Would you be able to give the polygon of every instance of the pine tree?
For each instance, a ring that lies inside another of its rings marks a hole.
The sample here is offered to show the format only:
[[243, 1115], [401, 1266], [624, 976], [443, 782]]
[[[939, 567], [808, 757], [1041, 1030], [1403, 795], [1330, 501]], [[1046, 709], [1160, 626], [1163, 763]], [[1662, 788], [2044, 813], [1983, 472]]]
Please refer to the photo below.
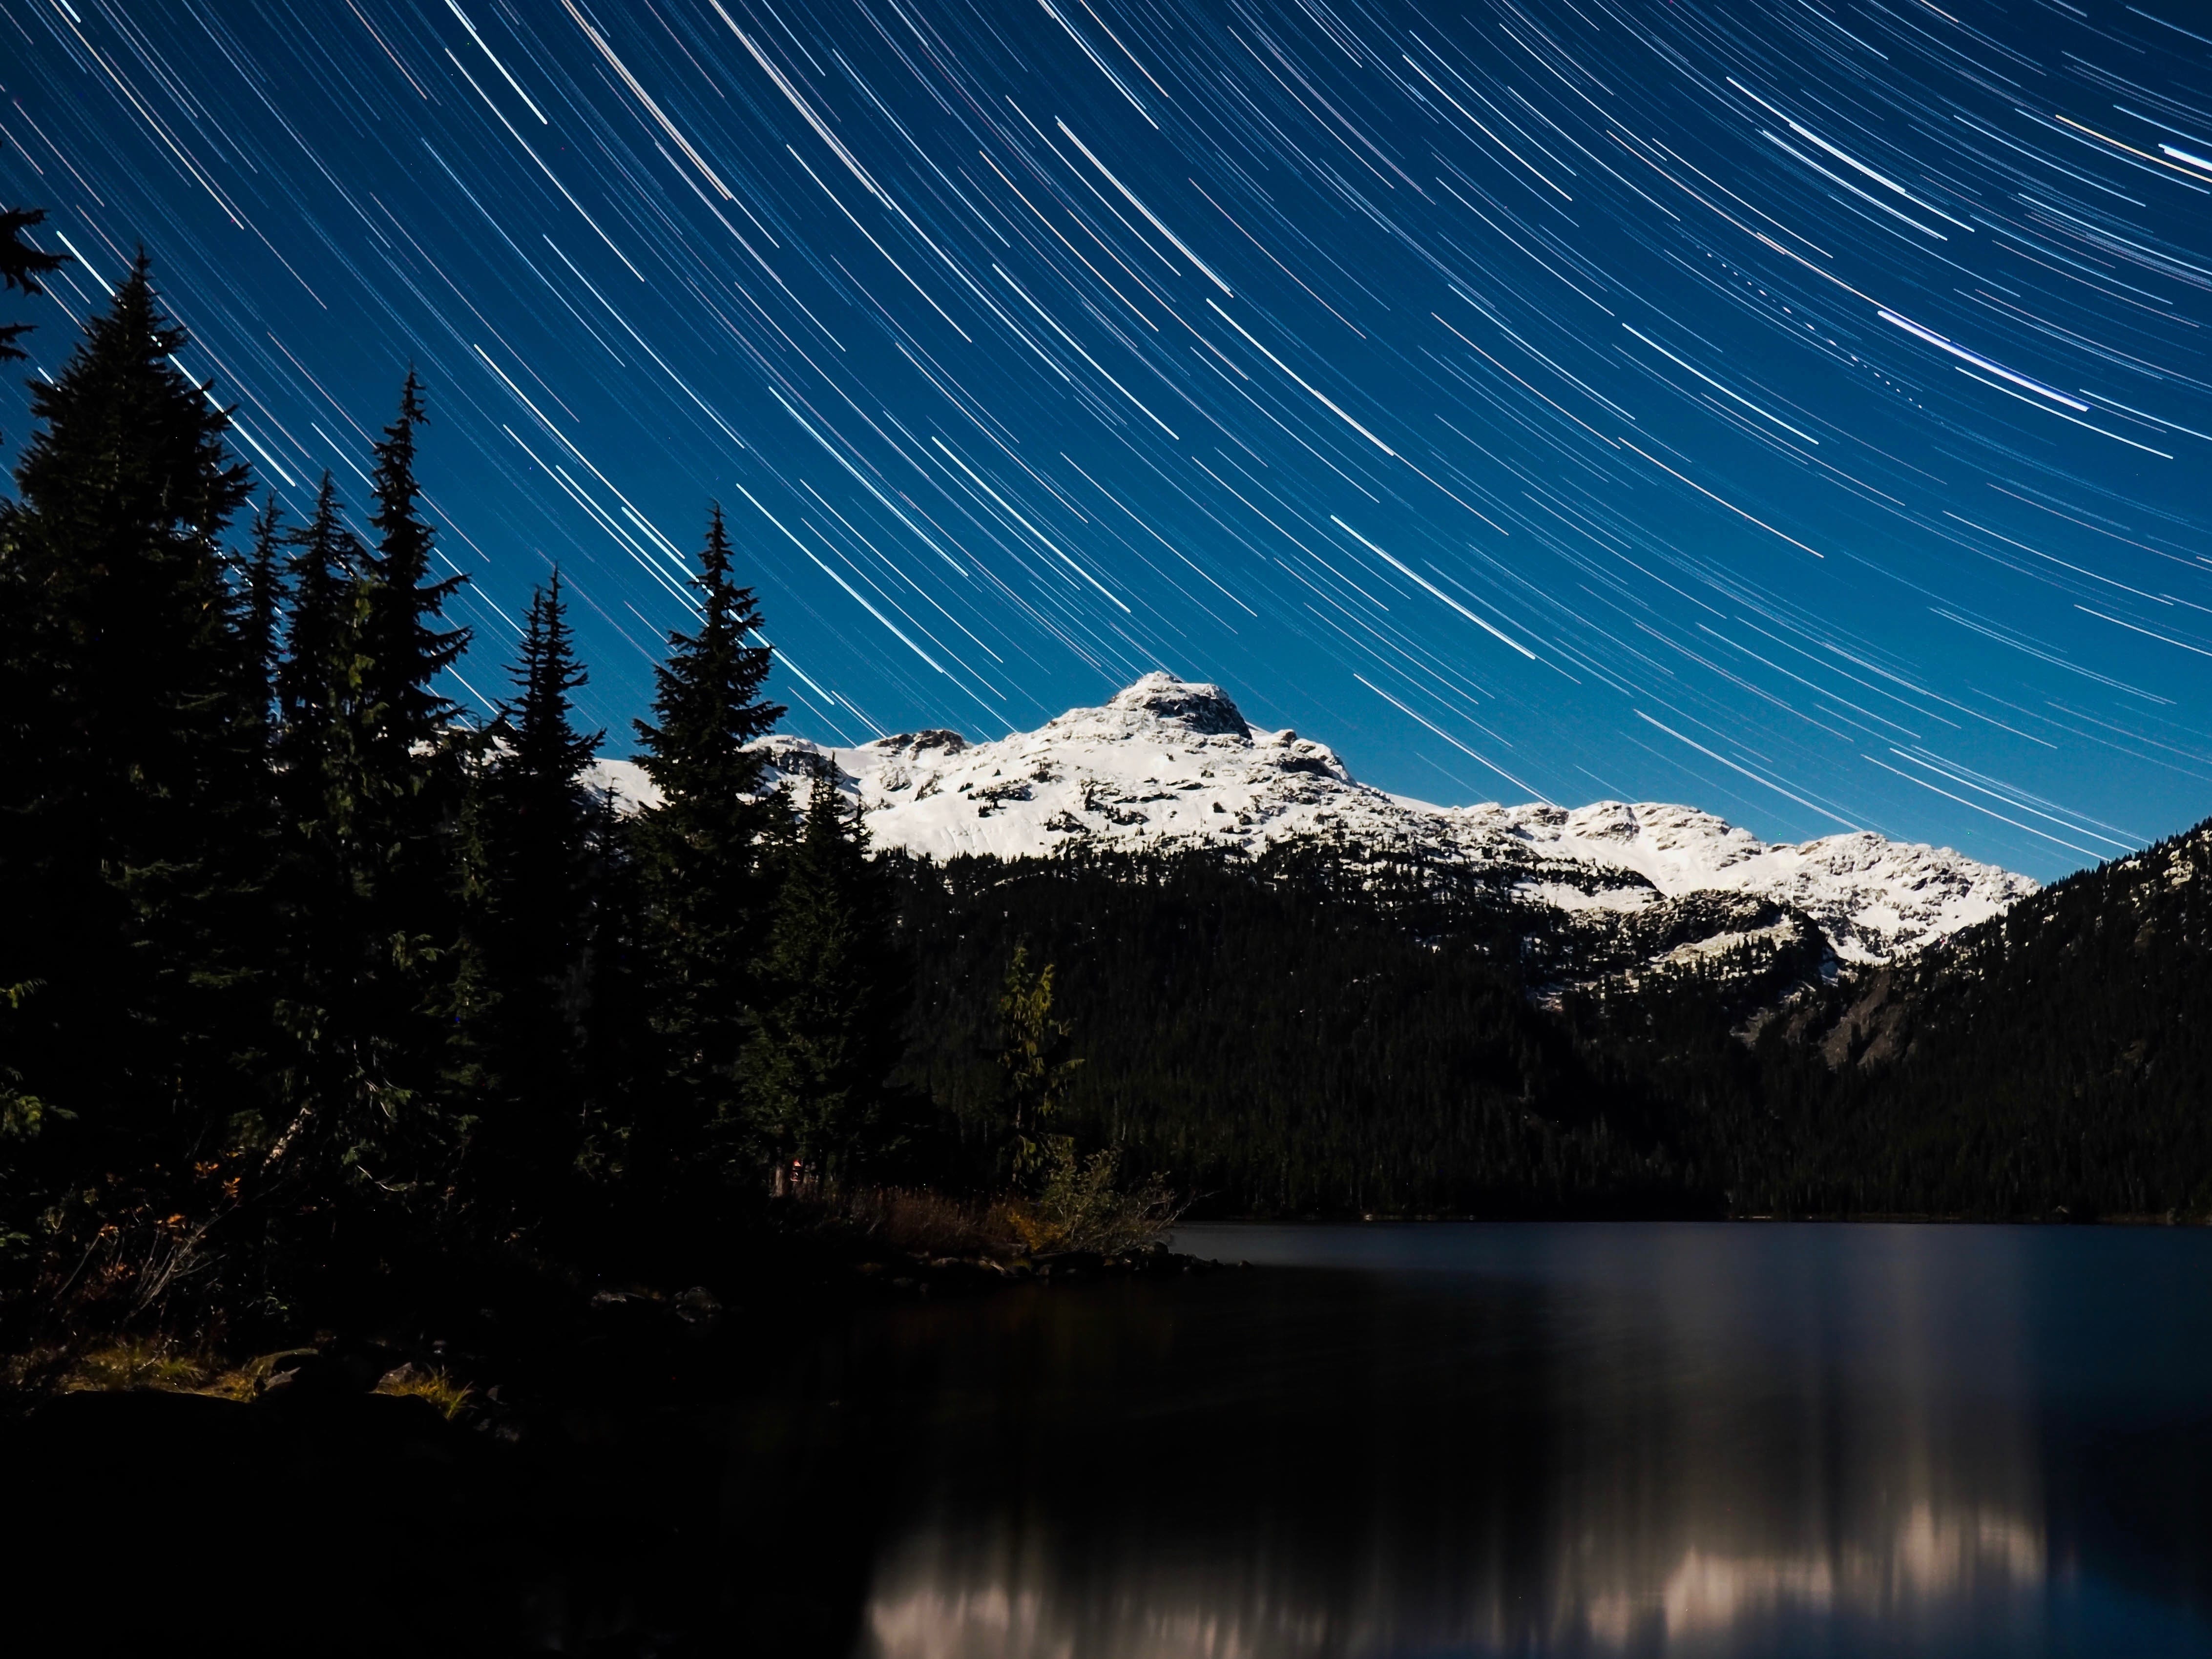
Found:
[[0, 521], [0, 854], [11, 910], [0, 938], [0, 990], [9, 994], [4, 1046], [24, 1091], [76, 1118], [52, 1154], [81, 1170], [179, 1167], [221, 1140], [222, 1118], [237, 1106], [234, 1057], [257, 1040], [247, 993], [254, 965], [240, 955], [262, 873], [256, 835], [268, 791], [261, 728], [241, 717], [251, 671], [218, 536], [248, 491], [245, 471], [224, 446], [228, 418], [173, 362], [186, 338], [161, 312], [143, 256], [54, 381], [33, 387], [34, 433], [16, 470], [21, 500]]
[[280, 625], [285, 601], [284, 561], [279, 550], [285, 542], [281, 510], [273, 495], [268, 497], [252, 525], [252, 546], [238, 595], [238, 619], [245, 677], [241, 690], [242, 718], [260, 732], [259, 742], [265, 750], [274, 743], [277, 678], [281, 656]]
[[720, 507], [714, 508], [695, 589], [700, 621], [692, 634], [671, 633], [669, 660], [656, 668], [655, 722], [636, 721], [643, 769], [663, 798], [631, 822], [640, 913], [637, 931], [653, 1036], [665, 1060], [659, 1096], [635, 1116], [628, 1160], [635, 1174], [712, 1163], [725, 1155], [742, 1131], [744, 1097], [738, 1073], [751, 997], [750, 969], [769, 890], [762, 866], [763, 837], [775, 831], [781, 805], [761, 799], [766, 759], [745, 745], [771, 730], [785, 711], [760, 696], [772, 662], [769, 648], [746, 643], [760, 621], [752, 591], [730, 580], [731, 550]]
[[369, 1110], [348, 1116], [342, 1158], [387, 1194], [406, 1194], [441, 1178], [460, 1131], [445, 1097], [461, 924], [459, 829], [463, 804], [463, 743], [453, 706], [435, 686], [467, 647], [468, 629], [441, 628], [442, 607], [464, 579], [431, 576], [435, 532], [422, 514], [415, 471], [416, 428], [425, 422], [418, 380], [410, 372], [396, 418], [376, 445], [372, 478], [375, 544], [354, 559], [345, 600], [336, 610], [344, 647], [332, 662], [344, 669], [332, 732], [351, 745], [322, 756], [325, 836], [353, 896], [348, 937], [365, 953], [339, 1026], [351, 1034], [349, 1060]]
[[379, 692], [373, 648], [380, 586], [376, 557], [349, 527], [327, 473], [312, 518], [293, 538], [288, 650], [276, 674], [278, 785], [283, 823], [280, 888], [285, 920], [286, 969], [279, 1020], [290, 1036], [283, 1083], [284, 1126], [271, 1141], [261, 1175], [265, 1197], [327, 1207], [331, 1196], [349, 1194], [378, 1209], [404, 1208], [446, 1176], [459, 1133], [447, 1101], [450, 987], [444, 975], [458, 928], [451, 823], [423, 811], [434, 763], [459, 770], [442, 732], [437, 753], [393, 752], [388, 700]]
[[604, 738], [604, 730], [582, 733], [574, 726], [573, 693], [588, 683], [588, 671], [576, 659], [556, 566], [547, 587], [534, 591], [517, 662], [509, 672], [519, 695], [503, 708], [500, 724], [507, 745], [495, 769], [520, 830], [516, 838], [520, 855], [528, 862], [523, 878], [535, 891], [551, 892], [572, 884], [583, 848], [589, 801], [581, 781]]
[[641, 767], [665, 796], [667, 809], [682, 811], [705, 828], [708, 820], [750, 826], [749, 800], [757, 793], [769, 763], [745, 745], [772, 730], [786, 710], [759, 697], [771, 667], [771, 649], [744, 643], [758, 629], [760, 618], [753, 591], [731, 583], [731, 548], [721, 508], [712, 507], [707, 542], [701, 556], [701, 573], [690, 584], [697, 594], [699, 624], [696, 633], [669, 635], [670, 659], [656, 668], [655, 723], [633, 722], [642, 749]]
[[411, 369], [403, 386], [398, 414], [374, 447], [373, 523], [378, 543], [365, 568], [369, 605], [362, 639], [369, 662], [365, 690], [369, 706], [379, 711], [375, 732], [383, 769], [410, 794], [427, 793], [453, 726], [457, 707], [436, 690], [436, 681], [466, 650], [471, 630], [441, 627], [444, 605], [467, 580], [459, 574], [434, 579], [434, 530], [422, 514], [422, 492], [415, 474], [416, 428], [427, 422], [418, 379]]
[[437, 680], [465, 652], [471, 630], [441, 627], [444, 604], [465, 583], [464, 576], [432, 577], [435, 532], [422, 514], [415, 466], [416, 428], [426, 422], [418, 381], [411, 369], [403, 387], [398, 414], [376, 445], [372, 477], [375, 545], [361, 565], [364, 796], [362, 834], [374, 842], [382, 866], [376, 886], [397, 947], [427, 963], [427, 955], [450, 943], [454, 923], [452, 832], [460, 808], [461, 758], [455, 741], [457, 707], [437, 690]]
[[902, 1054], [907, 981], [895, 933], [893, 899], [885, 879], [869, 860], [857, 802], [848, 807], [826, 764], [812, 783], [801, 833], [785, 857], [759, 975], [758, 1013], [744, 1066], [753, 1130], [779, 1175], [842, 1176], [883, 1145], [886, 1079]]
[[572, 694], [588, 681], [586, 668], [576, 660], [556, 568], [547, 587], [534, 591], [512, 678], [515, 690], [491, 731], [488, 758], [475, 774], [469, 817], [470, 914], [464, 990], [465, 1036], [483, 1113], [471, 1149], [476, 1191], [509, 1212], [517, 1205], [543, 1209], [581, 1152], [586, 1108], [584, 1049], [592, 994], [592, 952], [604, 816], [583, 780], [605, 733], [576, 729]]
[[374, 1141], [382, 1065], [376, 1039], [380, 997], [374, 988], [383, 962], [368, 902], [375, 872], [361, 836], [367, 748], [364, 547], [346, 523], [331, 476], [325, 472], [311, 519], [289, 538], [290, 605], [283, 658], [276, 671], [279, 818], [277, 888], [284, 943], [276, 1015], [289, 1038], [279, 1066], [284, 1124], [273, 1138], [263, 1176], [273, 1190], [293, 1192], [335, 1178], [350, 1155]]
[[294, 833], [322, 843], [334, 870], [352, 836], [363, 787], [367, 660], [362, 645], [366, 550], [344, 520], [331, 478], [326, 471], [319, 484], [313, 516], [295, 536], [287, 565], [292, 594], [284, 654], [273, 676], [281, 731], [276, 743], [283, 811]]

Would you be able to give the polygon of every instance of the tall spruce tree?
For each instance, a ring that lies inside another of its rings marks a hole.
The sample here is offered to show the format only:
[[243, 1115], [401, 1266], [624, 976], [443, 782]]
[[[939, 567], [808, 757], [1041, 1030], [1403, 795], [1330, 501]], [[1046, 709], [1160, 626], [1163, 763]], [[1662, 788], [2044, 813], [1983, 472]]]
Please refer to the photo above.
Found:
[[763, 841], [787, 815], [778, 799], [762, 799], [766, 759], [745, 745], [771, 730], [785, 711], [760, 696], [772, 662], [768, 647], [746, 643], [760, 621], [753, 592], [731, 581], [731, 551], [720, 507], [714, 507], [694, 586], [700, 619], [693, 633], [671, 633], [668, 661], [656, 668], [655, 720], [635, 722], [643, 768], [662, 798], [631, 821], [641, 950], [653, 1038], [664, 1059], [658, 1091], [634, 1114], [628, 1162], [634, 1175], [648, 1182], [675, 1169], [723, 1164], [743, 1138], [745, 1100], [738, 1071], [753, 992], [751, 970], [770, 890], [763, 868]]
[[453, 920], [452, 832], [459, 809], [461, 772], [455, 705], [438, 690], [438, 679], [466, 650], [471, 630], [442, 626], [444, 605], [465, 583], [465, 576], [432, 574], [435, 532], [422, 512], [422, 492], [415, 473], [416, 431], [426, 421], [418, 380], [411, 369], [403, 386], [398, 413], [374, 448], [372, 521], [376, 541], [362, 566], [365, 769], [369, 793], [364, 803], [364, 832], [376, 838], [384, 869], [380, 890], [393, 933], [418, 955], [449, 942]]
[[895, 933], [895, 901], [884, 877], [870, 861], [857, 801], [848, 806], [827, 763], [813, 780], [800, 833], [784, 857], [759, 972], [757, 1017], [744, 1067], [753, 1132], [778, 1172], [839, 1178], [884, 1145], [887, 1078], [902, 1054], [908, 979]]
[[228, 417], [173, 362], [186, 337], [161, 312], [143, 255], [54, 381], [33, 389], [37, 428], [16, 469], [21, 499], [0, 521], [0, 866], [12, 908], [0, 942], [6, 1049], [21, 1093], [76, 1116], [47, 1148], [55, 1180], [159, 1166], [167, 1180], [218, 1146], [237, 1100], [236, 1056], [258, 1041], [249, 989], [256, 967], [240, 941], [252, 938], [263, 856], [253, 832], [265, 808], [264, 729], [244, 717], [252, 671], [218, 536], [248, 493], [246, 472], [225, 447]]
[[335, 1176], [349, 1158], [377, 1142], [386, 1045], [380, 1042], [380, 979], [391, 973], [370, 903], [378, 876], [372, 846], [362, 835], [369, 743], [364, 646], [366, 549], [347, 523], [331, 477], [325, 472], [311, 518], [289, 538], [289, 607], [283, 656], [276, 672], [279, 816], [277, 890], [283, 924], [283, 967], [277, 1004], [278, 1023], [289, 1036], [279, 1066], [284, 1122], [274, 1133], [264, 1172], [276, 1192], [294, 1193]]
[[272, 495], [266, 498], [252, 525], [252, 549], [246, 563], [237, 599], [244, 678], [240, 690], [244, 718], [257, 724], [264, 747], [274, 744], [276, 684], [282, 651], [281, 625], [285, 599], [285, 560], [280, 550], [286, 541], [281, 510]]
[[583, 732], [574, 726], [573, 693], [588, 683], [588, 670], [577, 660], [557, 566], [546, 587], [534, 590], [516, 663], [509, 670], [517, 695], [502, 708], [499, 724], [505, 744], [494, 769], [517, 826], [518, 880], [525, 890], [548, 895], [574, 890], [591, 807], [582, 780], [605, 736], [604, 730]]
[[345, 523], [331, 477], [326, 471], [320, 482], [313, 516], [291, 538], [287, 567], [291, 598], [283, 656], [273, 676], [281, 730], [277, 743], [283, 813], [296, 834], [326, 843], [330, 860], [337, 860], [338, 846], [350, 837], [362, 786], [358, 774], [364, 763], [363, 709], [366, 703], [362, 573], [367, 550]]
[[[403, 386], [398, 413], [376, 445], [371, 477], [376, 544], [365, 567], [368, 603], [362, 638], [368, 663], [366, 687], [369, 706], [379, 711], [374, 733], [384, 769], [412, 796], [432, 795], [458, 709], [436, 689], [438, 678], [466, 652], [471, 630], [443, 626], [443, 606], [467, 581], [463, 574], [433, 575], [435, 531], [422, 514], [421, 489], [415, 472], [417, 428], [428, 422], [419, 381], [411, 368]], [[450, 810], [452, 803], [433, 800], [425, 811]]]
[[281, 1211], [294, 1200], [327, 1216], [330, 1195], [346, 1193], [377, 1209], [400, 1209], [442, 1187], [460, 1137], [448, 1084], [452, 950], [459, 931], [455, 853], [458, 790], [441, 787], [460, 765], [451, 734], [434, 725], [412, 744], [394, 742], [392, 685], [408, 680], [374, 654], [392, 636], [379, 630], [380, 606], [391, 603], [380, 558], [349, 527], [327, 473], [312, 518], [293, 538], [288, 649], [276, 677], [286, 963], [279, 1021], [290, 1036], [283, 1078], [284, 1118], [261, 1170], [264, 1196]]
[[577, 730], [572, 695], [587, 682], [587, 670], [576, 659], [557, 568], [546, 587], [534, 591], [512, 678], [514, 691], [492, 728], [487, 760], [475, 773], [467, 836], [471, 862], [467, 978], [460, 1000], [481, 1115], [471, 1146], [473, 1192], [520, 1220], [544, 1212], [579, 1157], [586, 1132], [585, 1045], [592, 988], [592, 959], [604, 813], [583, 781], [605, 732]]
[[329, 780], [341, 793], [326, 798], [331, 830], [356, 905], [350, 935], [366, 954], [343, 1024], [353, 1032], [353, 1060], [372, 1110], [349, 1117], [343, 1158], [385, 1194], [413, 1194], [442, 1178], [460, 1130], [446, 1093], [461, 918], [459, 832], [463, 801], [463, 732], [436, 683], [467, 647], [469, 630], [442, 627], [442, 607], [464, 579], [431, 574], [435, 538], [415, 473], [416, 430], [425, 421], [419, 383], [410, 370], [395, 419], [375, 446], [372, 472], [374, 544], [357, 556], [343, 611], [349, 613], [353, 702], [345, 725], [356, 747]]

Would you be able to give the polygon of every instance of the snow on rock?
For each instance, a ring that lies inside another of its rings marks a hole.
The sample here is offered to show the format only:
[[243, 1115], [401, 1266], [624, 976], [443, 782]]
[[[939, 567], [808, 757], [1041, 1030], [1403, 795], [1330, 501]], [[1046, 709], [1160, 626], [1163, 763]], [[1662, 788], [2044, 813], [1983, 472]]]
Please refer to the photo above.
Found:
[[1803, 911], [1823, 928], [1839, 956], [1848, 960], [1882, 960], [1986, 920], [2039, 888], [2035, 881], [1942, 848], [1893, 841], [1871, 831], [1854, 831], [1796, 844], [1768, 844], [1708, 813], [1674, 805], [1603, 802], [1570, 811], [1546, 805], [1461, 808], [1467, 816], [1492, 815], [1510, 823], [1534, 844], [1559, 856], [1637, 872], [1668, 897], [1701, 890], [1754, 895]]
[[633, 811], [640, 808], [660, 805], [663, 798], [660, 790], [647, 778], [641, 764], [636, 760], [601, 757], [592, 762], [583, 775], [586, 787], [612, 802], [618, 812]]
[[[1154, 672], [1098, 707], [1071, 710], [1036, 730], [978, 744], [947, 730], [899, 734], [854, 748], [827, 749], [788, 735], [760, 739], [781, 775], [799, 776], [828, 760], [861, 802], [875, 843], [942, 860], [965, 854], [1013, 858], [1044, 855], [1068, 844], [1139, 848], [1208, 848], [1250, 853], [1282, 840], [1320, 837], [1421, 852], [1496, 870], [1527, 901], [1565, 911], [1636, 912], [1654, 902], [1707, 890], [1748, 895], [1801, 910], [1821, 927], [1840, 957], [1880, 961], [1994, 915], [2038, 886], [2033, 881], [1955, 854], [1858, 831], [1798, 844], [1767, 844], [1707, 813], [1675, 805], [1604, 802], [1571, 811], [1541, 804], [1443, 808], [1359, 784], [1333, 750], [1291, 732], [1254, 729], [1220, 688]], [[629, 803], [651, 804], [657, 793], [632, 762], [599, 762], [594, 782]]]

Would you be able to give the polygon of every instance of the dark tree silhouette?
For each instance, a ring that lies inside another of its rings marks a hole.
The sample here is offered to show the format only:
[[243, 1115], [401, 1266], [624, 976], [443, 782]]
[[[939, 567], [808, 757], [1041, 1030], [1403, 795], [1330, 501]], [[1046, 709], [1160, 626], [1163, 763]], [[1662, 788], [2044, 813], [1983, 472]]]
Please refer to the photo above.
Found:
[[21, 498], [0, 519], [0, 866], [8, 872], [10, 922], [0, 933], [0, 988], [9, 990], [4, 1047], [24, 1094], [76, 1116], [55, 1150], [95, 1168], [183, 1167], [220, 1117], [252, 1101], [238, 1085], [236, 1058], [258, 1041], [251, 1005], [268, 784], [264, 726], [246, 717], [254, 665], [239, 628], [220, 532], [247, 495], [246, 474], [225, 446], [228, 419], [171, 361], [186, 338], [162, 313], [142, 257], [52, 383], [33, 387], [34, 433], [16, 470]]
[[882, 872], [871, 863], [858, 803], [848, 804], [826, 764], [814, 777], [799, 835], [784, 855], [758, 974], [757, 1012], [744, 1066], [754, 1132], [775, 1167], [836, 1176], [848, 1174], [868, 1151], [884, 1148], [887, 1080], [902, 1050], [907, 976], [895, 936], [895, 899]]
[[731, 552], [722, 514], [715, 507], [693, 588], [700, 617], [696, 631], [670, 635], [668, 659], [655, 670], [654, 721], [636, 721], [643, 769], [662, 797], [635, 817], [630, 838], [639, 866], [640, 942], [647, 959], [653, 1031], [667, 1059], [658, 1109], [638, 1123], [630, 1152], [637, 1167], [696, 1164], [726, 1156], [743, 1129], [744, 1091], [738, 1073], [752, 1001], [751, 966], [770, 890], [763, 870], [763, 842], [786, 814], [779, 802], [760, 799], [767, 760], [747, 744], [771, 730], [784, 711], [761, 696], [772, 659], [769, 647], [747, 643], [759, 624], [753, 592], [731, 581]]
[[[34, 297], [46, 292], [37, 278], [52, 273], [71, 262], [66, 253], [48, 252], [34, 247], [23, 234], [46, 219], [45, 210], [0, 208], [0, 286]], [[27, 323], [0, 325], [0, 362], [25, 359], [27, 354], [15, 343], [33, 325]]]
[[282, 620], [287, 596], [283, 548], [286, 540], [281, 510], [273, 495], [267, 497], [253, 521], [252, 550], [246, 561], [236, 600], [246, 675], [241, 694], [246, 720], [259, 722], [264, 746], [274, 745], [276, 683], [282, 656]]
[[577, 729], [572, 696], [589, 678], [575, 656], [557, 568], [547, 586], [534, 591], [516, 661], [508, 670], [514, 690], [489, 732], [489, 753], [475, 778], [468, 841], [471, 864], [468, 979], [461, 1001], [482, 1115], [470, 1149], [473, 1185], [497, 1204], [538, 1217], [554, 1203], [581, 1152], [589, 1118], [586, 1044], [592, 1012], [593, 943], [604, 879], [605, 813], [584, 781], [605, 732]]

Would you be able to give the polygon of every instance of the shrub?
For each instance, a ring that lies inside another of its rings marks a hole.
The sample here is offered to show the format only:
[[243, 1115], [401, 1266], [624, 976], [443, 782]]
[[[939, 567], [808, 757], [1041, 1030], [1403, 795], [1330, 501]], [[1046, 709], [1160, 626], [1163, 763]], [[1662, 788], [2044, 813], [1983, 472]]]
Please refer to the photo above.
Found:
[[1116, 1183], [1121, 1150], [1109, 1147], [1079, 1159], [1071, 1136], [1048, 1136], [1040, 1145], [1038, 1189], [1035, 1199], [1013, 1200], [1006, 1208], [1008, 1224], [1033, 1255], [1078, 1251], [1112, 1256], [1159, 1241], [1173, 1225], [1185, 1207], [1167, 1186], [1165, 1176], [1158, 1171], [1127, 1189]]

